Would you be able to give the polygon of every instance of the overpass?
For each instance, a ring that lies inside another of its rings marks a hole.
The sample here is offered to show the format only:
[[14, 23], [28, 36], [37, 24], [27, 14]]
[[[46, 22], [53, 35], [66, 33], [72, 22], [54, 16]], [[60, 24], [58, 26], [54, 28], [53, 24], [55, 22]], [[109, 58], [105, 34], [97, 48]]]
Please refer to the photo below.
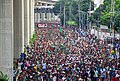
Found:
[[29, 40], [32, 35], [33, 35], [34, 31], [34, 22], [35, 16], [34, 11], [34, 7], [40, 5], [40, 4], [45, 5], [47, 4], [47, 6], [55, 4], [54, 1], [49, 1], [49, 2], [46, 0], [0, 0], [0, 71], [1, 71], [6, 74], [8, 74], [10, 80], [8, 81], [13, 81], [13, 59], [16, 58], [20, 58], [21, 51], [22, 52], [24, 52], [24, 45], [29, 45]]

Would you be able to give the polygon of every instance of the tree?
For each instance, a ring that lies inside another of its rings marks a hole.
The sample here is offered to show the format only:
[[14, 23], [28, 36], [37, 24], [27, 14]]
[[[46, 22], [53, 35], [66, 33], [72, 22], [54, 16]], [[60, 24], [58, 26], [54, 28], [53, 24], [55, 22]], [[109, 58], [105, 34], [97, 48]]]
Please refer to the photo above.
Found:
[[[59, 17], [61, 20], [62, 25], [63, 25], [64, 17], [64, 12], [63, 14], [64, 9], [63, 11], [64, 7], [65, 6], [66, 15], [65, 13], [66, 17], [66, 21], [73, 21], [78, 25], [79, 23], [78, 18], [79, 20], [78, 7], [78, 3], [80, 6], [81, 11], [83, 11], [86, 13], [86, 17], [87, 16], [87, 12], [89, 8], [89, 5], [90, 1], [92, 2], [91, 6], [92, 4], [92, 9], [94, 9], [94, 4], [91, 0], [81, 0], [81, 2], [78, 1], [80, 0], [59, 0], [54, 6], [53, 10], [55, 14], [55, 15], [59, 15]], [[87, 17], [84, 18], [85, 20], [86, 22], [87, 20], [86, 21]], [[68, 25], [69, 25], [67, 22], [65, 23]], [[80, 13], [83, 14], [82, 12]]]
[[[96, 9], [92, 16], [92, 20], [96, 21], [97, 19], [97, 18], [100, 14], [100, 24], [104, 25], [108, 25], [106, 26], [110, 27], [111, 21], [110, 19], [111, 15], [111, 0], [104, 0], [104, 4], [100, 5], [98, 9]], [[115, 0], [115, 6], [114, 4], [115, 8], [115, 12], [113, 13], [115, 13], [114, 18], [114, 22], [116, 27], [120, 26], [119, 25], [119, 23], [120, 13], [119, 15], [120, 11], [120, 0]], [[98, 16], [97, 16], [97, 15], [98, 15]]]
[[75, 26], [76, 26], [76, 22], [74, 21], [68, 21], [66, 22], [68, 25]]
[[4, 76], [3, 72], [0, 71], [0, 81], [8, 81], [9, 79], [6, 73]]

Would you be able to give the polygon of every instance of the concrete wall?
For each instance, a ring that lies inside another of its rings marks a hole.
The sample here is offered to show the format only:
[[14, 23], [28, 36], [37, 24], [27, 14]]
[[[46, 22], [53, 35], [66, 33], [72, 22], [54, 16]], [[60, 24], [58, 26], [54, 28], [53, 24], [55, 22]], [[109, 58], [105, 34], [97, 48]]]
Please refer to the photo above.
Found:
[[13, 9], [14, 14], [13, 12], [14, 18], [14, 58], [19, 58], [21, 53], [22, 51], [23, 53], [24, 47], [24, 0], [13, 0], [14, 2], [13, 3], [14, 11]]
[[29, 26], [30, 26], [29, 22], [30, 24], [29, 20], [30, 16], [29, 18], [29, 1], [31, 0], [24, 0], [24, 39], [25, 37], [24, 42], [25, 45], [29, 45], [30, 34], [29, 36], [30, 32], [29, 34]]
[[29, 9], [30, 7], [29, 12], [30, 12], [29, 15], [29, 25], [30, 23], [29, 27], [30, 25], [29, 29], [30, 33], [29, 31], [30, 37], [31, 37], [34, 32], [34, 0], [30, 0], [29, 5]]
[[24, 51], [24, 45], [29, 45], [29, 39], [33, 33], [34, 31], [34, 0], [0, 0], [0, 71], [4, 72], [2, 73], [8, 74], [9, 78], [10, 78], [9, 81], [13, 81], [13, 58], [18, 58], [20, 57], [20, 53]]
[[13, 35], [14, 34], [13, 29], [13, 0], [0, 0], [0, 71], [4, 72], [6, 75], [7, 73], [10, 79], [10, 81], [14, 81], [12, 80], [13, 62], [13, 55], [14, 51], [13, 53], [14, 49], [13, 51], [14, 46]]

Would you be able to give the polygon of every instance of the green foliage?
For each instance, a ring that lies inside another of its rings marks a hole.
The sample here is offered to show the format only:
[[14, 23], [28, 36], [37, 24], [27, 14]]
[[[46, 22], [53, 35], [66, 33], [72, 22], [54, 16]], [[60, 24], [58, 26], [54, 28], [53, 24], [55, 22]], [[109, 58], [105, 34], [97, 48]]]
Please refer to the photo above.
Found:
[[0, 71], [0, 81], [8, 81], [9, 79], [7, 74], [4, 75], [3, 72]]
[[31, 47], [37, 38], [37, 33], [34, 33], [30, 39], [30, 45]]
[[[98, 9], [95, 9], [97, 10], [93, 13], [92, 18], [93, 22], [94, 20], [95, 22], [100, 15], [100, 24], [110, 26], [111, 20], [110, 22], [111, 12], [111, 0], [104, 0], [104, 4], [100, 5]], [[114, 4], [115, 8], [114, 10], [116, 11], [114, 13], [116, 14], [113, 16], [113, 20], [115, 24], [115, 27], [119, 27], [119, 25], [120, 21], [119, 23], [120, 17], [120, 0], [114, 0], [115, 2], [115, 6]]]
[[77, 25], [75, 21], [68, 21], [66, 22], [68, 25], [75, 26]]
[[60, 32], [61, 36], [65, 37], [66, 35], [66, 34], [60, 26]]
[[101, 15], [101, 19], [100, 19], [102, 24], [109, 26], [110, 22], [110, 13], [108, 13], [104, 14], [102, 17]]
[[27, 51], [25, 47], [24, 49], [24, 53], [27, 54]]
[[[80, 2], [80, 0], [59, 0], [54, 6], [53, 10], [55, 14], [55, 15], [59, 15], [59, 17], [61, 20], [62, 25], [63, 25], [64, 19], [64, 6], [65, 4], [66, 17], [66, 21], [69, 21], [65, 23], [67, 23], [67, 25], [68, 25], [72, 24], [68, 22], [70, 21], [74, 21], [74, 25], [78, 25], [79, 24], [79, 20], [77, 19], [79, 19], [78, 6], [79, 5], [80, 5], [80, 9], [85, 12], [84, 13], [84, 14], [87, 13], [88, 9], [89, 9], [89, 5], [90, 1], [92, 2], [91, 7], [92, 5], [92, 9], [94, 9], [94, 2], [93, 4], [92, 0], [84, 0]], [[60, 11], [60, 7], [61, 9], [61, 14]], [[83, 14], [82, 11], [81, 14]], [[85, 19], [87, 19], [86, 17]]]
[[117, 32], [120, 33], [120, 27], [117, 27]]

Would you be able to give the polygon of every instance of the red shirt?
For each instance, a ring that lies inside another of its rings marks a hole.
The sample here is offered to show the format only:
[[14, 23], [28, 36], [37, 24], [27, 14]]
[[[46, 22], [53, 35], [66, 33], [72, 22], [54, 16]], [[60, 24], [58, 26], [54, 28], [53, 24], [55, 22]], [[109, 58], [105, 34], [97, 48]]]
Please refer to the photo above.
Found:
[[114, 78], [113, 76], [112, 81], [118, 81], [118, 80], [115, 76]]

